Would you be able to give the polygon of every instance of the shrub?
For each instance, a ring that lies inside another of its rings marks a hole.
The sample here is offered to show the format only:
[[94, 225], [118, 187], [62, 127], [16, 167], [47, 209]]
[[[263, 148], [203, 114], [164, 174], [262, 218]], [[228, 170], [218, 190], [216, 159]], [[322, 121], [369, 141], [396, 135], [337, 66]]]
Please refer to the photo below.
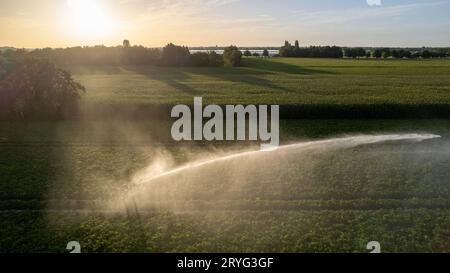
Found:
[[223, 64], [223, 56], [222, 56], [218, 54], [214, 51], [211, 51], [209, 54], [209, 62], [210, 66], [222, 66]]
[[202, 52], [198, 52], [191, 55], [190, 54], [190, 59], [189, 64], [193, 66], [201, 66], [199, 67], [209, 66], [209, 57], [207, 53]]
[[197, 67], [220, 66], [222, 63], [222, 57], [214, 52], [215, 51], [213, 51], [208, 53], [202, 52], [198, 52], [191, 55], [190, 56], [189, 65], [192, 66]]

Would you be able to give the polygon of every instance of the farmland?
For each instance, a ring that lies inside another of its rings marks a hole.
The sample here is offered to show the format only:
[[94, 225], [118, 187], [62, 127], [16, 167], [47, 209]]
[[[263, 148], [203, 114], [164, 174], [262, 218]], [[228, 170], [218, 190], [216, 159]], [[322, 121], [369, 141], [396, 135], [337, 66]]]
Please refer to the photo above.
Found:
[[[237, 151], [258, 149], [256, 143], [174, 143], [170, 137], [171, 120], [152, 117], [135, 119], [131, 113], [136, 106], [144, 109], [166, 105], [192, 103], [194, 96], [202, 96], [206, 103], [229, 104], [278, 104], [295, 107], [348, 106], [356, 105], [369, 109], [384, 106], [409, 105], [425, 109], [439, 105], [450, 106], [450, 60], [394, 60], [266, 59], [248, 58], [240, 68], [161, 68], [146, 66], [102, 67], [96, 66], [68, 67], [76, 79], [88, 89], [83, 98], [85, 118], [63, 121], [0, 121], [0, 252], [64, 252], [67, 241], [79, 240], [86, 252], [363, 252], [368, 241], [378, 240], [386, 252], [450, 252], [450, 144], [450, 119], [432, 119], [396, 118], [394, 111], [389, 119], [337, 119], [327, 112], [324, 119], [287, 119], [281, 121], [281, 140], [283, 144], [350, 135], [393, 133], [430, 133], [440, 135], [441, 139], [417, 143], [388, 143], [322, 151], [295, 152], [270, 159], [250, 159], [246, 162], [236, 162], [162, 181], [150, 188], [149, 199], [154, 200], [153, 208], [135, 213], [116, 212], [108, 202], [122, 204], [123, 193], [133, 188], [132, 182], [141, 171], [161, 159], [174, 167], [193, 160]], [[113, 106], [124, 110], [121, 116], [90, 115], [98, 108]]]
[[149, 66], [136, 66], [114, 67], [109, 66], [83, 67], [69, 67], [79, 81], [83, 83], [89, 91], [86, 95], [87, 101], [117, 104], [169, 104], [192, 103], [193, 96], [202, 96], [207, 103], [227, 104], [249, 104], [314, 105], [327, 104], [350, 105], [367, 104], [371, 105], [388, 104], [449, 104], [450, 78], [450, 63], [447, 59], [439, 60], [347, 60], [278, 58], [272, 59], [257, 59], [250, 58], [244, 60], [244, 67], [232, 68], [161, 68]]

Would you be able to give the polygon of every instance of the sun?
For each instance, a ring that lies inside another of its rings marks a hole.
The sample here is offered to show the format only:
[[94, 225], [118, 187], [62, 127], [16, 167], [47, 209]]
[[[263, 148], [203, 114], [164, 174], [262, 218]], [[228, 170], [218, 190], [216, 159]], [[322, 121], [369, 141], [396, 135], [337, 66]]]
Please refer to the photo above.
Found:
[[73, 33], [82, 38], [91, 40], [100, 38], [104, 38], [110, 35], [114, 30], [114, 22], [108, 13], [107, 9], [97, 0], [67, 0], [67, 5], [69, 9], [68, 19]]

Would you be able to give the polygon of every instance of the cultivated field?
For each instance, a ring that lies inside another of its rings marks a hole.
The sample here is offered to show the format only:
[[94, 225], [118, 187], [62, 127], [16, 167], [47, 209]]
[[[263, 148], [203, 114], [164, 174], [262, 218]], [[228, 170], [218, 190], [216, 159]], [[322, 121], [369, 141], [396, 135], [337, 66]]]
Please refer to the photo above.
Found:
[[257, 149], [257, 143], [174, 143], [170, 137], [170, 120], [151, 117], [135, 119], [126, 114], [120, 117], [89, 116], [97, 108], [113, 105], [118, 108], [151, 107], [193, 102], [193, 96], [202, 96], [206, 103], [280, 104], [301, 107], [339, 106], [343, 108], [358, 105], [370, 109], [381, 106], [410, 105], [425, 109], [439, 105], [450, 106], [450, 60], [375, 60], [263, 59], [249, 58], [241, 68], [78, 67], [69, 67], [77, 80], [88, 88], [83, 100], [87, 114], [81, 119], [41, 122], [0, 121], [0, 223], [0, 250], [7, 252], [64, 252], [68, 241], [80, 241], [84, 252], [364, 252], [369, 241], [380, 241], [383, 252], [450, 252], [450, 119], [397, 119], [393, 111], [391, 119], [336, 119], [330, 114], [324, 119], [288, 119], [280, 121], [282, 145], [304, 141], [365, 134], [426, 133], [438, 134], [443, 138], [420, 142], [397, 142], [325, 149], [299, 150], [272, 157], [253, 157], [193, 170], [144, 185], [145, 200], [130, 198], [127, 193], [136, 189], [135, 182], [145, 178], [146, 173], [181, 165], [191, 161]]
[[244, 60], [245, 67], [233, 68], [164, 68], [146, 66], [122, 67], [69, 67], [75, 74], [77, 79], [88, 88], [86, 100], [96, 102], [122, 104], [126, 103], [141, 104], [169, 104], [192, 103], [194, 96], [202, 96], [207, 103], [303, 105], [332, 104], [346, 105], [365, 104], [450, 104], [450, 61], [446, 59], [440, 60], [353, 60], [307, 59], [285, 58], [263, 59], [250, 58]]

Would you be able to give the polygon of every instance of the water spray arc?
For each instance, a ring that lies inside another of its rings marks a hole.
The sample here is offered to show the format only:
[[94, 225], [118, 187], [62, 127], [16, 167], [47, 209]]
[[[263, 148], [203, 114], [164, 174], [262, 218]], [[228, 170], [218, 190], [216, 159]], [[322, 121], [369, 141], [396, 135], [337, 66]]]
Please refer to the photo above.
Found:
[[419, 142], [439, 138], [442, 136], [431, 134], [387, 134], [385, 135], [364, 135], [323, 140], [316, 141], [302, 142], [278, 147], [278, 148], [270, 150], [247, 151], [206, 160], [189, 163], [183, 166], [154, 175], [145, 179], [140, 180], [136, 185], [144, 185], [153, 183], [160, 179], [181, 173], [190, 170], [205, 167], [212, 164], [221, 163], [242, 158], [254, 156], [261, 154], [272, 153], [302, 149], [327, 148], [327, 147], [348, 148], [364, 145], [376, 144], [379, 143], [397, 141], [415, 141]]

